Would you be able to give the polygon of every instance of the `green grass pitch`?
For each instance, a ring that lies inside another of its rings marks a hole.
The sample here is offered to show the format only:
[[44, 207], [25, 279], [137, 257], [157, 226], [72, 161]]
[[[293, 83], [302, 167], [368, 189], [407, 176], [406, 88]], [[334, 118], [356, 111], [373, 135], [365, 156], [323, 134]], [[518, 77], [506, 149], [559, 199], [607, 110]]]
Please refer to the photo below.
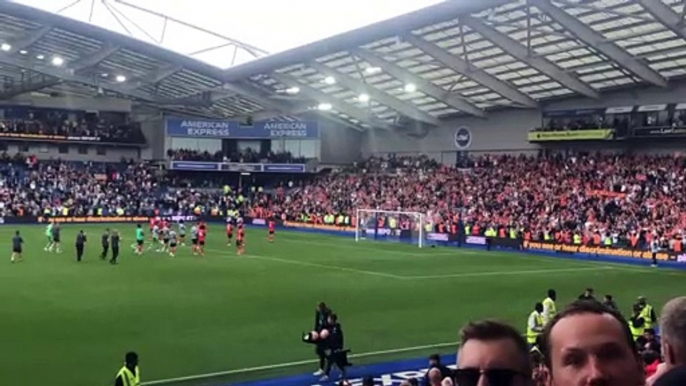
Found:
[[[543, 299], [546, 289], [556, 288], [560, 304], [574, 299], [586, 286], [593, 286], [599, 295], [612, 293], [625, 313], [638, 295], [645, 295], [658, 310], [669, 298], [686, 293], [686, 272], [612, 264], [587, 262], [521, 254], [440, 248], [420, 248], [410, 245], [365, 241], [356, 243], [350, 238], [280, 231], [274, 244], [267, 243], [265, 230], [251, 228], [247, 234], [247, 256], [237, 258], [234, 247], [227, 247], [222, 225], [210, 225], [206, 257], [193, 257], [189, 247], [182, 248], [175, 258], [149, 251], [142, 257], [134, 256], [130, 247], [135, 230], [132, 224], [114, 224], [124, 237], [119, 266], [112, 266], [99, 259], [100, 235], [105, 226], [63, 225], [63, 254], [44, 253], [44, 226], [19, 227], [25, 240], [24, 262], [10, 265], [10, 239], [16, 228], [8, 225], [0, 228], [1, 245], [6, 251], [4, 264], [0, 264], [0, 302], [4, 311], [0, 319], [1, 363], [0, 384], [92, 386], [110, 385], [128, 349], [140, 353], [143, 382], [214, 372], [313, 359], [313, 347], [299, 342], [300, 333], [312, 327], [315, 303], [324, 300], [339, 314], [349, 347], [358, 354], [457, 341], [459, 327], [472, 318], [498, 317], [522, 327], [534, 303]], [[316, 370], [314, 364], [288, 367], [276, 371], [242, 374], [211, 380], [215, 385], [252, 377]], [[356, 363], [426, 355], [433, 351], [454, 351], [453, 347], [438, 349], [393, 352], [356, 359]], [[90, 235], [84, 263], [76, 264], [72, 241], [80, 228]]]

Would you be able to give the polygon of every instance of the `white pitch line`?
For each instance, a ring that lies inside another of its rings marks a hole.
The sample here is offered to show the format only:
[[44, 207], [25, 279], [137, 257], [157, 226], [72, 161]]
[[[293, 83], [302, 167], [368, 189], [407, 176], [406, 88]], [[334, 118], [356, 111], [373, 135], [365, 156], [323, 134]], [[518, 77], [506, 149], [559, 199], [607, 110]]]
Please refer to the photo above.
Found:
[[491, 276], [514, 275], [540, 274], [553, 273], [576, 272], [595, 270], [610, 270], [616, 268], [611, 266], [595, 267], [570, 268], [532, 270], [508, 271], [498, 271], [472, 272], [452, 274], [411, 276], [399, 275], [375, 271], [360, 270], [352, 268], [313, 263], [267, 256], [255, 255], [243, 255], [242, 258], [256, 259], [310, 267], [334, 270], [345, 272], [377, 276], [400, 280], [420, 280], [450, 278], [477, 277]]
[[256, 259], [272, 261], [296, 265], [319, 268], [335, 270], [346, 272], [377, 276], [398, 279], [402, 279], [406, 278], [403, 276], [380, 272], [374, 271], [369, 271], [337, 266], [326, 265], [322, 264], [305, 262], [296, 260], [285, 259], [267, 256], [249, 255], [243, 255], [239, 257]]
[[[296, 366], [317, 363], [318, 359], [305, 360], [290, 362], [237, 369], [210, 373], [202, 374], [173, 378], [157, 380], [141, 383], [144, 385], [159, 385], [175, 383], [186, 381], [193, 381], [224, 376], [267, 370], [271, 370]], [[448, 342], [442, 343], [383, 350], [350, 355], [349, 358], [361, 358], [388, 354], [392, 354], [453, 346], [457, 346], [461, 342]]]
[[534, 274], [555, 273], [574, 272], [596, 270], [612, 270], [617, 268], [607, 266], [602, 267], [590, 267], [582, 268], [584, 267], [562, 269], [532, 270], [510, 271], [496, 271], [478, 272], [460, 273], [456, 274], [434, 275], [412, 276], [403, 276], [403, 279], [413, 280], [426, 279], [454, 278], [467, 277], [497, 276], [506, 275], [521, 275]]

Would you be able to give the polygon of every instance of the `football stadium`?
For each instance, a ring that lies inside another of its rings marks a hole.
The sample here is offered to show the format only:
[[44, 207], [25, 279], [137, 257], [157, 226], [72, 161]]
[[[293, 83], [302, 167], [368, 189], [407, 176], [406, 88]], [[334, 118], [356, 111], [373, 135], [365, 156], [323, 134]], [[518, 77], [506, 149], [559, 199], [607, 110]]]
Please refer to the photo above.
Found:
[[[206, 9], [193, 4], [123, 0], [30, 1], [0, 1], [0, 243], [4, 249], [0, 273], [1, 385], [230, 386], [420, 385], [449, 386], [686, 385], [686, 333], [686, 3], [680, 0], [438, 0], [415, 6], [331, 1], [318, 8], [338, 15], [334, 23], [301, 11], [298, 23], [312, 26], [342, 23], [347, 29], [291, 47], [264, 49], [260, 43], [232, 37], [233, 30], [189, 22]], [[285, 5], [258, 0], [251, 5], [286, 18]], [[239, 12], [217, 1], [215, 14]], [[372, 7], [385, 8], [383, 15], [369, 24]], [[367, 22], [346, 21], [368, 8]], [[283, 35], [298, 36], [298, 25]]]

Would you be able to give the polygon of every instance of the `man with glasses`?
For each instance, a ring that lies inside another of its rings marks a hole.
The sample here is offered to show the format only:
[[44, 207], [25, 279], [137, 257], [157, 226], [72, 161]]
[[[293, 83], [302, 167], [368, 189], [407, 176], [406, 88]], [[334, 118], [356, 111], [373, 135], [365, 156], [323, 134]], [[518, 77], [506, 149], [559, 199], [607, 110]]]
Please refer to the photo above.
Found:
[[640, 386], [645, 384], [645, 375], [642, 361], [639, 355], [627, 322], [618, 312], [608, 309], [599, 303], [581, 300], [573, 303], [557, 316], [547, 325], [543, 335], [541, 347], [550, 376], [549, 385], [560, 386]]
[[458, 352], [457, 370], [455, 372], [455, 384], [459, 386], [532, 386], [532, 374], [529, 362], [529, 351], [526, 341], [514, 327], [501, 322], [489, 320], [467, 324], [461, 331], [461, 340], [462, 344]]

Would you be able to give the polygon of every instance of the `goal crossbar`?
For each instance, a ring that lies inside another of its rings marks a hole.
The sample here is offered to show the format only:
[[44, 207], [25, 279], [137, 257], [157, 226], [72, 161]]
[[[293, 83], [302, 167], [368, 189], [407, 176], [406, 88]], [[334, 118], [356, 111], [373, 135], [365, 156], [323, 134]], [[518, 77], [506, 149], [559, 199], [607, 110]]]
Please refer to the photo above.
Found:
[[376, 221], [379, 215], [383, 215], [389, 217], [395, 217], [398, 219], [403, 216], [407, 216], [416, 220], [418, 235], [418, 245], [421, 249], [424, 245], [425, 225], [425, 214], [418, 212], [380, 210], [359, 208], [361, 209], [356, 209], [355, 234], [355, 242], [359, 241], [364, 238], [360, 236], [367, 231], [366, 227], [366, 223], [364, 223], [364, 214], [370, 214]]

